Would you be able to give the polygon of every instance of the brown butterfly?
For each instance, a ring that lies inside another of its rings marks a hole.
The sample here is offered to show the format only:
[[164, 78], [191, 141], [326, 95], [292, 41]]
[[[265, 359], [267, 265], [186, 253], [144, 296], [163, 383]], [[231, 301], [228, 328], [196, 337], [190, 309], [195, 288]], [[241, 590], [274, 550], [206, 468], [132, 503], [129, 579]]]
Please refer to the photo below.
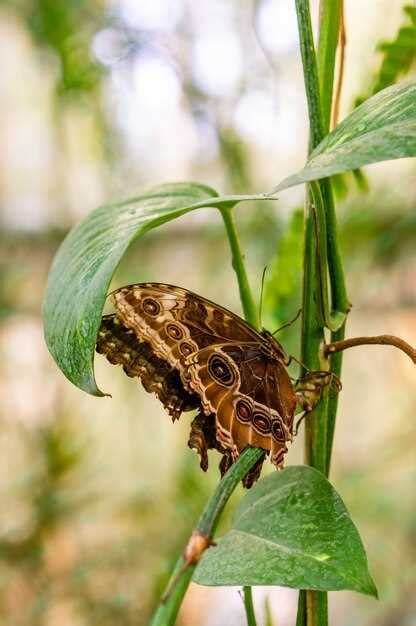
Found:
[[[296, 403], [300, 404], [306, 411], [310, 411], [319, 399], [321, 386], [330, 383], [328, 371], [308, 374], [296, 390], [286, 369], [290, 360], [280, 343], [265, 329], [260, 332], [232, 312], [183, 288], [157, 283], [143, 283], [121, 288], [110, 294], [116, 313], [103, 318], [97, 341], [97, 352], [104, 354], [111, 363], [120, 364], [128, 375], [139, 377], [146, 391], [155, 393], [174, 420], [183, 412], [195, 409], [199, 411], [191, 426], [189, 446], [196, 449], [201, 457], [201, 467], [205, 470], [208, 466], [207, 449], [216, 447], [223, 455], [220, 467], [222, 474], [247, 446], [261, 447], [277, 468], [282, 468], [288, 441], [292, 440]], [[264, 457], [246, 477], [245, 484], [249, 487], [260, 473]]]

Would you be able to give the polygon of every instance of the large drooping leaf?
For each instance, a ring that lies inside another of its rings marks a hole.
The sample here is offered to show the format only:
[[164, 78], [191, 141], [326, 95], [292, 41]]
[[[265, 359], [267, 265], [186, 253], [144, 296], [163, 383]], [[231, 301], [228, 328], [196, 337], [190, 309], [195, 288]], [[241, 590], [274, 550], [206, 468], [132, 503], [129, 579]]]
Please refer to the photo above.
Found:
[[62, 244], [55, 258], [49, 275], [43, 309], [45, 338], [50, 352], [66, 377], [78, 387], [93, 395], [102, 395], [95, 382], [93, 364], [96, 338], [109, 285], [116, 268], [131, 242], [151, 229], [198, 208], [231, 206], [242, 200], [260, 199], [264, 196], [242, 196], [220, 197], [212, 188], [194, 183], [178, 183], [156, 187], [137, 197], [124, 202], [102, 206], [92, 212], [71, 231]]
[[282, 471], [271, 474], [260, 481], [242, 500], [236, 511], [231, 530], [217, 541], [217, 545], [208, 549], [201, 560], [194, 574], [194, 582], [206, 585], [281, 585], [300, 589], [331, 590], [350, 589], [377, 597], [377, 592], [368, 570], [367, 560], [362, 542], [345, 506], [336, 491], [321, 473], [309, 466], [292, 466]]
[[276, 188], [274, 192], [305, 182], [319, 179], [369, 164], [386, 160], [416, 156], [416, 82], [412, 81], [392, 86], [381, 91], [358, 107], [335, 128], [317, 147], [311, 154], [305, 167], [295, 174], [283, 180]]

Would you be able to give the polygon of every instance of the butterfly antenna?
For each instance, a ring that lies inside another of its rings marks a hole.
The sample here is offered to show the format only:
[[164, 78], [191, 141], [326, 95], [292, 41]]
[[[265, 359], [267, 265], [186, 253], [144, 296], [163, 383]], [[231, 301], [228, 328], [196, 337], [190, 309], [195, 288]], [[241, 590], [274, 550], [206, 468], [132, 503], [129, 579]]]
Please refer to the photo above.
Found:
[[295, 317], [293, 319], [281, 326], [276, 330], [271, 334], [274, 335], [283, 329], [293, 324], [299, 317], [302, 311], [302, 308], [300, 308], [297, 313]]
[[287, 363], [287, 367], [291, 362], [292, 361], [294, 361], [299, 365], [307, 372], [311, 372], [311, 370], [302, 362], [294, 356], [292, 355], [290, 355]]
[[263, 294], [264, 288], [265, 276], [267, 269], [267, 265], [266, 265], [263, 270], [262, 274], [261, 287], [260, 301], [259, 310], [259, 319], [260, 329], [262, 326], [262, 314]]
[[298, 413], [298, 418], [294, 427], [294, 428], [293, 434], [295, 438], [298, 435], [300, 427], [301, 424], [306, 417], [307, 415], [307, 411], [302, 411], [299, 415]]

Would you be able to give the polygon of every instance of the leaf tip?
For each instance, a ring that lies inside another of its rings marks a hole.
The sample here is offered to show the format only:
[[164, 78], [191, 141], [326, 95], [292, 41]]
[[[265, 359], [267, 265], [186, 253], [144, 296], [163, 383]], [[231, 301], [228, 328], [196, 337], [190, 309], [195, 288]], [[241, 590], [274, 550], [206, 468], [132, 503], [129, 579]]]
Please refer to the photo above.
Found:
[[112, 395], [108, 393], [102, 392], [96, 385], [95, 388], [90, 390], [86, 390], [89, 394], [94, 396], [96, 397], [103, 398], [105, 397], [112, 398]]
[[112, 395], [108, 393], [101, 392], [101, 390], [100, 389], [98, 394], [95, 395], [98, 397], [112, 398]]
[[71, 380], [78, 388], [92, 396], [101, 398], [104, 397], [112, 397], [111, 394], [106, 393], [102, 391], [99, 388], [96, 383], [95, 378], [93, 373], [90, 374], [92, 375], [88, 377], [87, 380], [82, 381], [78, 380]]
[[274, 195], [291, 187], [300, 184], [306, 181], [301, 178], [302, 170], [296, 174], [287, 177], [282, 180], [272, 191], [270, 195]]
[[366, 590], [366, 594], [376, 599], [377, 600], [379, 600], [379, 595], [378, 590], [371, 576], [369, 576], [368, 585], [367, 589]]

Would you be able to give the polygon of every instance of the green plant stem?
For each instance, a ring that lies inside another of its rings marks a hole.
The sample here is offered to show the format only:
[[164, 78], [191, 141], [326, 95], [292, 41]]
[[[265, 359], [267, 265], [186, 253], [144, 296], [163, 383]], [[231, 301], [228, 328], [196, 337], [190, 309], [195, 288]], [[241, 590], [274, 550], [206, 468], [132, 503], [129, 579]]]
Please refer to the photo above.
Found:
[[[345, 275], [338, 240], [336, 215], [330, 179], [325, 179], [321, 184], [321, 188], [326, 216], [327, 234], [327, 246], [328, 270], [331, 289], [332, 305], [335, 310], [349, 311], [350, 305], [346, 289]], [[333, 444], [338, 404], [338, 394], [333, 394], [328, 401], [327, 428], [327, 454], [326, 475], [329, 475]], [[342, 368], [342, 353], [336, 353], [331, 357], [330, 366], [330, 370], [340, 379]], [[331, 342], [343, 340], [345, 336], [346, 324], [346, 319], [339, 329], [331, 332]]]
[[306, 605], [306, 590], [300, 590], [299, 592], [297, 612], [296, 622], [296, 626], [304, 626], [307, 624]]
[[[320, 0], [319, 38], [317, 59], [322, 111], [322, 123], [323, 137], [329, 132], [330, 126], [336, 54], [343, 9], [343, 0]], [[335, 206], [330, 178], [320, 181], [320, 184], [326, 220], [328, 268], [333, 310], [338, 311], [348, 312], [350, 307], [347, 291], [341, 254], [338, 239]], [[333, 394], [328, 401], [327, 414], [326, 475], [329, 475], [338, 403], [338, 394]], [[330, 369], [340, 379], [342, 367], [342, 353], [337, 353], [331, 358]], [[345, 335], [345, 321], [338, 330], [331, 332], [331, 342], [342, 340]]]
[[[317, 59], [322, 109], [322, 128], [324, 137], [330, 130], [336, 52], [339, 39], [343, 9], [343, 0], [321, 0], [320, 5], [319, 36]], [[330, 179], [323, 179], [320, 183], [326, 222], [328, 272], [331, 291], [332, 309], [348, 313], [350, 305], [347, 293], [345, 277], [337, 230], [337, 223], [333, 193]], [[338, 404], [338, 394], [333, 394], [328, 400], [327, 414], [326, 475], [329, 476]], [[340, 379], [342, 367], [342, 353], [337, 353], [330, 360], [330, 370]], [[331, 342], [342, 340], [345, 336], [346, 320], [339, 328], [331, 333]]]
[[[343, 309], [338, 309], [331, 306], [328, 290], [328, 263], [329, 259], [328, 248], [327, 217], [328, 211], [325, 205], [323, 191], [331, 191], [330, 187], [327, 188], [327, 181], [311, 182], [309, 186], [311, 198], [310, 201], [310, 208], [314, 222], [317, 251], [317, 277], [319, 280], [319, 290], [318, 295], [321, 314], [322, 325], [334, 332], [340, 329], [345, 323], [347, 313], [350, 306], [342, 301]], [[329, 199], [332, 201], [332, 192]]]
[[324, 136], [323, 127], [323, 122], [321, 110], [319, 88], [318, 69], [313, 38], [312, 28], [309, 4], [309, 0], [295, 0], [302, 61], [306, 96], [307, 102], [310, 126], [309, 153], [318, 145]]
[[300, 592], [299, 599], [296, 626], [312, 625], [317, 626], [328, 623], [328, 619], [327, 615], [328, 611], [328, 602], [327, 593], [321, 592], [313, 592], [302, 590]]
[[252, 588], [246, 585], [243, 589], [244, 602], [247, 620], [247, 626], [257, 626], [254, 610], [252, 592]]
[[[304, 240], [303, 294], [302, 317], [302, 337], [301, 344], [302, 360], [309, 369], [321, 369], [319, 363], [319, 347], [324, 337], [321, 312], [319, 308], [319, 295], [320, 287], [317, 275], [317, 250], [313, 212], [311, 208], [312, 196], [307, 186]], [[305, 85], [310, 125], [309, 151], [311, 151], [319, 142], [323, 134], [323, 129], [319, 101], [319, 83], [308, 0], [296, 0], [296, 7]], [[322, 459], [326, 444], [327, 425], [325, 411], [326, 407], [321, 402], [305, 425], [305, 462], [321, 470], [326, 464], [326, 459]], [[316, 605], [315, 599], [323, 608], [326, 594], [302, 589], [299, 593], [297, 619], [296, 626], [326, 626], [328, 619], [318, 622], [318, 611], [311, 608]]]
[[[317, 58], [315, 52], [309, 6], [308, 0], [296, 0], [296, 4], [305, 87], [310, 125], [309, 153], [315, 148], [329, 131], [330, 103], [326, 105], [329, 110], [328, 119], [323, 117], [321, 107], [320, 87]], [[334, 6], [339, 4], [339, 0], [323, 0], [320, 5], [321, 15], [321, 23], [324, 28], [324, 35], [320, 36], [321, 52], [319, 56], [321, 73], [325, 77], [320, 79], [326, 90], [331, 81], [330, 93], [332, 102], [332, 85], [334, 73], [336, 46], [338, 40], [340, 8], [335, 11]], [[331, 288], [341, 291], [342, 285], [337, 284], [337, 279], [342, 268], [336, 234], [336, 221], [333, 198], [329, 181], [324, 180], [319, 183], [323, 200], [323, 211], [326, 215], [326, 223], [320, 222], [320, 214], [316, 214], [317, 224], [315, 228], [326, 235], [325, 249], [319, 251], [326, 258], [326, 245], [328, 249], [328, 264]], [[343, 297], [332, 298], [332, 307], [334, 314], [329, 311], [324, 293], [326, 286], [323, 281], [320, 287], [322, 291], [323, 319], [330, 328], [332, 318], [338, 329], [342, 323], [342, 315], [344, 319], [349, 307], [344, 288]], [[320, 274], [326, 284], [326, 267]], [[329, 19], [336, 16], [337, 20], [330, 23]], [[331, 44], [335, 46], [335, 50], [331, 50]], [[329, 207], [325, 206], [328, 201]]]
[[[246, 448], [223, 477], [206, 506], [194, 530], [205, 536], [208, 540], [212, 539], [220, 517], [225, 505], [238, 484], [261, 457], [265, 452], [259, 448]], [[183, 556], [178, 559], [167, 587], [168, 592], [166, 600], [160, 602], [152, 618], [150, 626], [173, 626], [184, 597], [191, 580], [196, 564], [187, 564]]]
[[[302, 360], [309, 369], [320, 369], [319, 349], [324, 337], [324, 322], [325, 316], [322, 311], [323, 299], [321, 294], [320, 275], [323, 273], [318, 271], [317, 230], [315, 226], [315, 219], [325, 218], [324, 212], [319, 211], [315, 205], [321, 201], [311, 185], [307, 185], [304, 253], [303, 313], [302, 320]], [[308, 0], [296, 0], [296, 6], [305, 85], [308, 107], [310, 127], [310, 152], [320, 142], [323, 136], [323, 126], [321, 112], [317, 64], [314, 46], [309, 4]], [[317, 417], [322, 413], [322, 401], [315, 413], [315, 419], [307, 421], [307, 425], [318, 421]], [[307, 455], [314, 454], [312, 442], [306, 449]], [[325, 473], [325, 464], [313, 465]], [[326, 222], [322, 231], [326, 239]]]
[[[316, 231], [314, 221], [313, 206], [314, 200], [309, 186], [306, 201], [307, 216], [305, 225], [304, 260], [302, 333], [301, 350], [302, 354], [301, 361], [311, 370], [322, 370], [323, 366], [320, 361], [320, 347], [324, 338], [324, 325], [321, 307], [321, 287], [319, 278]], [[305, 461], [325, 474], [327, 462], [326, 454], [327, 448], [327, 398], [325, 394], [311, 416], [305, 422]]]
[[[321, 296], [316, 285], [316, 277], [320, 276], [323, 280], [328, 269], [331, 290], [332, 310], [346, 314], [350, 307], [347, 295], [342, 260], [338, 240], [335, 208], [330, 181], [326, 179], [319, 182], [321, 201], [317, 201], [317, 194], [312, 198], [309, 192], [307, 202], [307, 220], [313, 221], [310, 209], [314, 206], [314, 216], [318, 223], [314, 233], [311, 226], [305, 228], [305, 258], [310, 257], [305, 267], [304, 284], [304, 316], [311, 319], [304, 321], [303, 336], [304, 362], [310, 367], [324, 367], [319, 362], [319, 343], [324, 339], [323, 328], [318, 321], [319, 318], [327, 324], [326, 305], [326, 285], [321, 285]], [[315, 55], [308, 0], [296, 0], [300, 39], [311, 132], [310, 137], [310, 151], [315, 147], [329, 130], [329, 115], [324, 119], [321, 113], [318, 67], [319, 62], [320, 73], [330, 78], [321, 79], [321, 84], [327, 85], [333, 80], [334, 74], [335, 54], [340, 24], [340, 0], [321, 0], [320, 23], [320, 48], [318, 52], [318, 63]], [[319, 468], [327, 474], [330, 460], [337, 404], [337, 396], [328, 400], [326, 459], [325, 468]], [[341, 360], [337, 354], [331, 361], [331, 371], [339, 375], [341, 371]], [[336, 341], [344, 336], [345, 322], [339, 329], [332, 333], [331, 341]], [[319, 245], [321, 249], [316, 250], [316, 237], [322, 235]], [[317, 254], [322, 267], [317, 270], [315, 260]], [[324, 310], [319, 316], [318, 302]], [[330, 90], [332, 95], [332, 84]]]
[[342, 0], [331, 0], [331, 1], [320, 2], [319, 31], [318, 52], [317, 56], [318, 72], [320, 88], [322, 117], [324, 135], [328, 132], [330, 127], [333, 93], [335, 64], [342, 8]]
[[230, 246], [232, 255], [232, 264], [237, 276], [241, 301], [245, 318], [250, 323], [257, 329], [259, 324], [258, 310], [254, 301], [245, 268], [244, 259], [235, 225], [233, 213], [232, 212], [233, 208], [231, 207], [222, 208], [221, 212]]
[[[347, 313], [349, 308], [336, 230], [336, 219], [332, 193], [329, 181], [320, 181], [320, 195], [309, 186], [307, 193], [304, 250], [303, 313], [302, 326], [302, 361], [311, 369], [323, 369], [326, 365], [320, 363], [320, 346], [324, 340], [324, 325], [327, 321], [326, 282], [326, 273], [329, 272], [331, 291], [331, 309]], [[318, 60], [315, 53], [309, 5], [309, 0], [295, 0], [310, 126], [309, 150], [313, 150], [329, 131], [336, 50], [338, 41], [340, 20], [340, 0], [320, 0], [320, 26]], [[337, 403], [325, 394], [311, 419], [305, 422], [305, 461], [315, 467], [327, 475], [329, 467]], [[328, 625], [327, 593], [307, 590], [299, 593], [297, 626], [324, 626]], [[341, 363], [338, 358], [331, 366], [340, 372]], [[344, 324], [332, 335], [341, 336]], [[325, 241], [317, 239], [319, 234], [324, 235]]]

